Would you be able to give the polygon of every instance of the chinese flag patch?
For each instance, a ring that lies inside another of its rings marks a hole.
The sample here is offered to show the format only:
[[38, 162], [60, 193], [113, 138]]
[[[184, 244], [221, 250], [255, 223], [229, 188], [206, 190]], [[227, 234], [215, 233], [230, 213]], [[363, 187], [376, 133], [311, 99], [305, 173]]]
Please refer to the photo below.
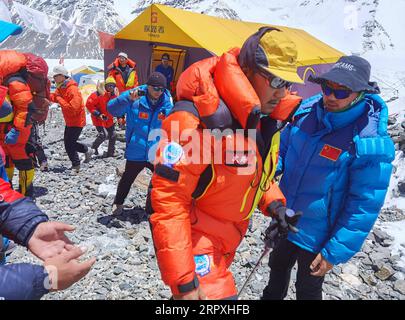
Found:
[[163, 113], [159, 113], [158, 118], [158, 119], [163, 121], [165, 118], [165, 114]]
[[337, 161], [342, 152], [342, 150], [329, 145], [325, 144], [320, 153], [320, 157], [321, 156], [328, 159], [333, 161]]
[[149, 117], [148, 113], [144, 112], [140, 112], [139, 114], [139, 118], [142, 119], [148, 119]]

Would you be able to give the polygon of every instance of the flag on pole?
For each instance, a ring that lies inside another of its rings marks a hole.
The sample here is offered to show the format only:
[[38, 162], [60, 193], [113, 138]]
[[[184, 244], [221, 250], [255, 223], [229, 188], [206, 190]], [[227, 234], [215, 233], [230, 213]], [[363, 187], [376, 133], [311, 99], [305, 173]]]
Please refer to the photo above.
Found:
[[39, 11], [30, 8], [26, 6], [14, 1], [14, 7], [26, 26], [31, 28], [37, 32], [45, 34], [50, 35], [52, 31], [52, 27], [50, 23], [47, 15]]
[[114, 49], [115, 47], [114, 35], [107, 33], [99, 31], [98, 32], [100, 43], [100, 48], [105, 49]]

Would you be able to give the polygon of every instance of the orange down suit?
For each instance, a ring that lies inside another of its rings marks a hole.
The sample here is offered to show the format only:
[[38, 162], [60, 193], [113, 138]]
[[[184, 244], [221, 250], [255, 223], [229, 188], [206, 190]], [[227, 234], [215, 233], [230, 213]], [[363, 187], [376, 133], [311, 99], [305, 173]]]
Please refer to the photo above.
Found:
[[84, 104], [82, 96], [77, 84], [73, 79], [67, 79], [61, 86], [60, 85], [52, 95], [51, 93], [51, 100], [56, 103], [58, 103], [61, 107], [64, 119], [67, 127], [84, 127], [86, 124], [86, 116]]
[[133, 60], [129, 59], [127, 63], [130, 69], [129, 70], [128, 78], [125, 82], [122, 72], [119, 67], [120, 64], [118, 58], [108, 67], [108, 76], [110, 76], [114, 78], [116, 82], [116, 85], [118, 89], [120, 94], [126, 91], [134, 88], [138, 86], [139, 85], [138, 80], [138, 78], [136, 70], [135, 71], [136, 64]]
[[[6, 153], [7, 159], [6, 167], [13, 167], [14, 165], [20, 170], [29, 170], [33, 169], [32, 161], [25, 150], [31, 131], [32, 124], [31, 121], [31, 116], [35, 110], [31, 89], [22, 77], [17, 75], [14, 77], [13, 75], [18, 73], [20, 69], [26, 66], [27, 62], [25, 55], [13, 50], [0, 50], [0, 57], [1, 62], [0, 67], [0, 84], [8, 87], [8, 98], [13, 108], [14, 118], [12, 122], [6, 123], [0, 123], [0, 144]], [[16, 144], [11, 145], [5, 144], [5, 138], [7, 134], [13, 127], [20, 133]]]
[[[187, 111], [176, 111], [176, 107], [171, 115], [163, 121], [162, 129], [167, 132], [167, 139], [162, 139], [157, 154], [157, 161], [152, 179], [152, 188], [149, 195], [152, 214], [150, 219], [157, 259], [163, 281], [170, 286], [173, 294], [180, 294], [198, 279], [199, 285], [209, 299], [219, 299], [236, 298], [237, 291], [233, 277], [229, 269], [234, 257], [236, 250], [246, 233], [251, 215], [257, 206], [265, 213], [267, 207], [274, 199], [286, 203], [283, 195], [273, 180], [277, 162], [280, 134], [277, 130], [267, 141], [269, 146], [262, 157], [257, 143], [252, 138], [241, 133], [236, 133], [233, 137], [225, 136], [220, 139], [208, 138], [212, 143], [207, 145], [202, 137], [198, 142], [200, 146], [200, 160], [211, 153], [212, 163], [189, 163], [184, 160], [187, 153], [188, 143], [176, 138], [178, 134], [190, 130], [203, 136], [202, 131], [204, 127], [203, 118], [223, 101], [243, 128], [248, 128], [250, 110], [260, 107], [259, 98], [237, 62], [239, 49], [234, 49], [222, 56], [210, 58], [196, 63], [184, 72], [178, 82], [177, 89], [178, 100], [192, 101], [199, 111], [200, 118]], [[176, 141], [183, 149], [183, 155], [177, 163], [168, 166], [165, 158], [164, 147]], [[300, 104], [300, 98], [289, 95], [279, 103], [296, 107]], [[199, 189], [200, 178], [205, 175], [208, 169], [211, 173], [209, 183], [196, 195], [195, 191]], [[235, 146], [235, 141], [238, 137], [244, 141], [243, 145]], [[241, 155], [246, 155], [250, 160], [247, 166]], [[234, 140], [227, 145], [224, 141], [228, 139]], [[261, 130], [259, 122], [255, 128]], [[171, 125], [177, 121], [178, 127]], [[233, 156], [227, 158], [229, 151]], [[222, 160], [218, 162], [218, 153]]]

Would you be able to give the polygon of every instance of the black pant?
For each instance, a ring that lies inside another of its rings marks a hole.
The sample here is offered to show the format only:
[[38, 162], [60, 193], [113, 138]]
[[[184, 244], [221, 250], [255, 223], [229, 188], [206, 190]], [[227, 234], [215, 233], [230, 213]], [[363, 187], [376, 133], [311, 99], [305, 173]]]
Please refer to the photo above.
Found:
[[114, 202], [114, 204], [122, 205], [129, 192], [132, 185], [138, 175], [145, 167], [149, 169], [153, 172], [154, 168], [152, 164], [148, 162], [139, 162], [131, 161], [127, 160], [124, 172], [118, 185], [116, 196]]
[[269, 282], [263, 292], [262, 300], [281, 300], [286, 297], [289, 285], [291, 271], [296, 262], [298, 262], [297, 280], [295, 284], [296, 290], [296, 296], [297, 300], [322, 300], [322, 286], [324, 277], [311, 276], [310, 265], [317, 255], [311, 252], [305, 250], [297, 246], [291, 242], [285, 239], [280, 241], [276, 248], [272, 252], [269, 259], [269, 266], [271, 269]]
[[83, 128], [79, 127], [67, 127], [66, 125], [64, 133], [64, 139], [65, 149], [71, 162], [72, 162], [72, 166], [76, 166], [80, 165], [80, 161], [79, 157], [78, 152], [82, 153], [86, 153], [88, 151], [88, 147], [85, 145], [77, 142], [81, 133]]
[[109, 140], [107, 153], [112, 156], [114, 154], [115, 148], [116, 138], [115, 127], [114, 125], [110, 126], [112, 127], [106, 128], [100, 126], [96, 126], [97, 132], [98, 130], [98, 135], [93, 143], [92, 148], [97, 150], [100, 145], [107, 139], [107, 134]]
[[47, 162], [47, 158], [44, 151], [41, 139], [39, 133], [39, 125], [37, 122], [33, 122], [31, 130], [31, 134], [27, 143], [26, 147], [26, 151], [33, 159], [33, 163], [34, 161], [35, 165], [40, 166], [43, 162]]

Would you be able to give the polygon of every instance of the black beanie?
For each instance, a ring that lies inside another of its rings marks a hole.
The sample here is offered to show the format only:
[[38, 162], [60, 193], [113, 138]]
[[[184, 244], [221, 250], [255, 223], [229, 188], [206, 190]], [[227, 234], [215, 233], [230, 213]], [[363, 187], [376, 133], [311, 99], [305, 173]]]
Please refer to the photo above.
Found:
[[153, 72], [149, 77], [147, 82], [146, 84], [150, 86], [157, 87], [161, 87], [166, 88], [167, 84], [167, 82], [166, 78], [162, 73], [158, 72]]

